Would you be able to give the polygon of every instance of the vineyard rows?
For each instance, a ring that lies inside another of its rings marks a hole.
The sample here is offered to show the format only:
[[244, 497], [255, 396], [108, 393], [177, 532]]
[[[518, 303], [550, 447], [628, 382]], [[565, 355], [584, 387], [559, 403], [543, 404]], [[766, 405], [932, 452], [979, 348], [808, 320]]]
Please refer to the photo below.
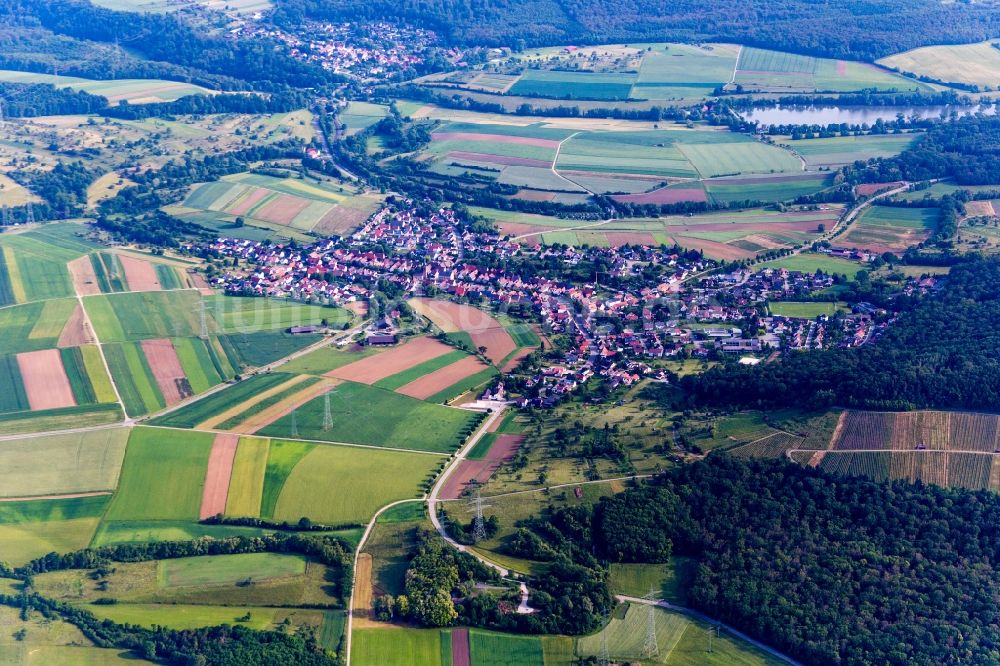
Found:
[[819, 466], [823, 470], [835, 474], [847, 476], [861, 476], [875, 480], [882, 481], [889, 479], [890, 460], [891, 452], [870, 452], [852, 453], [826, 452]]
[[[824, 453], [819, 466], [823, 471], [846, 476], [861, 476], [879, 481], [892, 480], [920, 481], [947, 487], [959, 487], [975, 490], [991, 489], [1000, 491], [1000, 456], [983, 453], [954, 453], [943, 451], [925, 450], [921, 451], [888, 451], [870, 452], [828, 451]], [[809, 458], [795, 455], [796, 462], [807, 465]]]
[[803, 438], [785, 432], [778, 432], [772, 435], [729, 450], [731, 454], [740, 457], [760, 457], [773, 458], [781, 456], [790, 450], [801, 447]]
[[[990, 454], [998, 449], [998, 443], [1000, 416], [989, 414], [959, 413], [932, 411], [893, 413], [848, 411], [845, 415], [832, 448], [839, 451], [876, 450], [912, 451], [918, 449], [937, 451], [980, 451]], [[928, 472], [933, 476], [939, 472]]]

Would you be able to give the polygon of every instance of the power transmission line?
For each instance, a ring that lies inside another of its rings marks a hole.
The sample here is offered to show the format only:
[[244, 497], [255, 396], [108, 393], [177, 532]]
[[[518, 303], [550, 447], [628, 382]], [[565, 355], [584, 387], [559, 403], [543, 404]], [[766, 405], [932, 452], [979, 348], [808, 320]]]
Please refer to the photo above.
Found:
[[655, 588], [651, 590], [644, 598], [654, 603], [650, 603], [647, 607], [647, 634], [642, 653], [643, 657], [651, 659], [656, 659], [659, 655], [659, 651], [656, 630], [656, 607], [654, 604], [657, 599]]

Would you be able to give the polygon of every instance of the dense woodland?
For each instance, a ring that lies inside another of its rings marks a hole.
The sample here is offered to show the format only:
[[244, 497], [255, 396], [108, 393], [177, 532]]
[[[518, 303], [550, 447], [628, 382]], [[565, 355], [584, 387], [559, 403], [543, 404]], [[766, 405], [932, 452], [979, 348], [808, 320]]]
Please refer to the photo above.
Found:
[[809, 664], [838, 665], [887, 664], [917, 666], [996, 664], [1000, 658], [1000, 531], [985, 528], [1000, 522], [1000, 496], [986, 492], [959, 491], [899, 482], [890, 484], [830, 476], [814, 469], [777, 461], [744, 462], [720, 454], [695, 464], [678, 467], [653, 483], [605, 498], [595, 508], [577, 507], [556, 510], [531, 522], [531, 530], [557, 548], [567, 542], [580, 551], [593, 550], [603, 561], [664, 563], [671, 554], [694, 557], [698, 563], [688, 591], [688, 603], [709, 615], [737, 627]]
[[402, 20], [431, 28], [451, 42], [465, 45], [532, 46], [571, 43], [605, 43], [653, 40], [690, 42], [723, 41], [844, 58], [873, 59], [932, 43], [981, 41], [1000, 34], [1000, 14], [988, 3], [957, 2], [945, 5], [935, 0], [831, 0], [820, 5], [810, 0], [709, 0], [504, 0], [485, 2], [474, 0], [374, 0], [366, 3], [353, 0], [279, 0], [277, 20], [295, 24], [305, 17], [338, 20]]
[[173, 14], [120, 12], [94, 6], [86, 0], [7, 0], [0, 8], [0, 26], [24, 28], [42, 28], [60, 36], [109, 44], [118, 42], [152, 61], [166, 62], [179, 67], [245, 81], [258, 89], [273, 90], [287, 87], [309, 87], [335, 82], [341, 79], [319, 67], [301, 62], [279, 52], [265, 40], [227, 40], [191, 26]]
[[915, 182], [943, 178], [951, 178], [960, 185], [1000, 184], [1000, 117], [981, 115], [961, 118], [953, 122], [937, 123], [914, 145], [896, 157], [873, 160], [866, 163], [856, 163], [844, 170], [846, 181], [853, 183], [890, 182], [901, 180]]
[[1000, 410], [1000, 331], [995, 324], [1000, 320], [1000, 258], [976, 259], [954, 266], [943, 288], [915, 301], [905, 297], [896, 299], [895, 306], [903, 311], [878, 341], [864, 347], [784, 354], [780, 362], [750, 366], [729, 363], [680, 380], [691, 403], [735, 407], [823, 407], [834, 405], [892, 409], [906, 409], [930, 407]]

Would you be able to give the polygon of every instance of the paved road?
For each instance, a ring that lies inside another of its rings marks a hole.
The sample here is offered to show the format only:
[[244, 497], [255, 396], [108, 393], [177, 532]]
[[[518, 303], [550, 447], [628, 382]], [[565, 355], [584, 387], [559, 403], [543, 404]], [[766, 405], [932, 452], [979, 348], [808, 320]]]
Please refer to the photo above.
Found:
[[759, 649], [789, 664], [796, 666], [803, 666], [799, 662], [771, 647], [754, 639], [734, 628], [693, 609], [676, 605], [666, 601], [647, 599], [622, 595], [615, 595], [618, 601], [644, 605], [652, 605], [687, 615], [724, 629], [729, 633], [753, 645]]

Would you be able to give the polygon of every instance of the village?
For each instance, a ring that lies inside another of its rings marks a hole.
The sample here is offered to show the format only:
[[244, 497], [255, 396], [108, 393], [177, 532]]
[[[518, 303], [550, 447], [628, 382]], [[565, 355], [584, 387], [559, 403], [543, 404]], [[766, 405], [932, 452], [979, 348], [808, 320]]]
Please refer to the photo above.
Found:
[[[669, 376], [665, 361], [689, 359], [713, 361], [732, 356], [749, 365], [774, 359], [783, 350], [813, 350], [864, 345], [876, 339], [888, 324], [883, 311], [862, 302], [852, 310], [810, 317], [783, 316], [769, 312], [769, 303], [806, 300], [834, 286], [835, 276], [772, 268], [705, 274], [717, 265], [710, 260], [658, 247], [581, 248], [519, 244], [459, 219], [452, 209], [425, 210], [408, 200], [392, 200], [349, 237], [333, 237], [305, 247], [237, 239], [219, 239], [201, 249], [236, 262], [237, 267], [214, 278], [213, 284], [231, 294], [284, 298], [333, 306], [368, 303], [378, 296], [399, 302], [413, 295], [440, 296], [535, 320], [550, 339], [560, 340], [534, 375], [518, 379], [526, 401], [541, 405], [554, 403], [593, 376], [602, 377], [612, 389], [649, 377], [665, 381]], [[400, 309], [389, 304], [358, 338], [362, 344], [394, 344]], [[589, 281], [567, 276], [563, 270], [538, 270], [539, 266], [577, 267], [602, 265]]]
[[238, 39], [265, 39], [282, 45], [290, 56], [303, 61], [316, 64], [331, 72], [364, 80], [385, 79], [402, 72], [412, 72], [433, 59], [444, 58], [450, 61], [460, 59], [461, 52], [453, 49], [446, 50], [436, 46], [438, 39], [433, 32], [419, 28], [402, 27], [384, 22], [360, 23], [343, 22], [339, 23], [309, 21], [293, 33], [276, 26], [254, 20], [244, 20], [231, 30], [231, 36]]

